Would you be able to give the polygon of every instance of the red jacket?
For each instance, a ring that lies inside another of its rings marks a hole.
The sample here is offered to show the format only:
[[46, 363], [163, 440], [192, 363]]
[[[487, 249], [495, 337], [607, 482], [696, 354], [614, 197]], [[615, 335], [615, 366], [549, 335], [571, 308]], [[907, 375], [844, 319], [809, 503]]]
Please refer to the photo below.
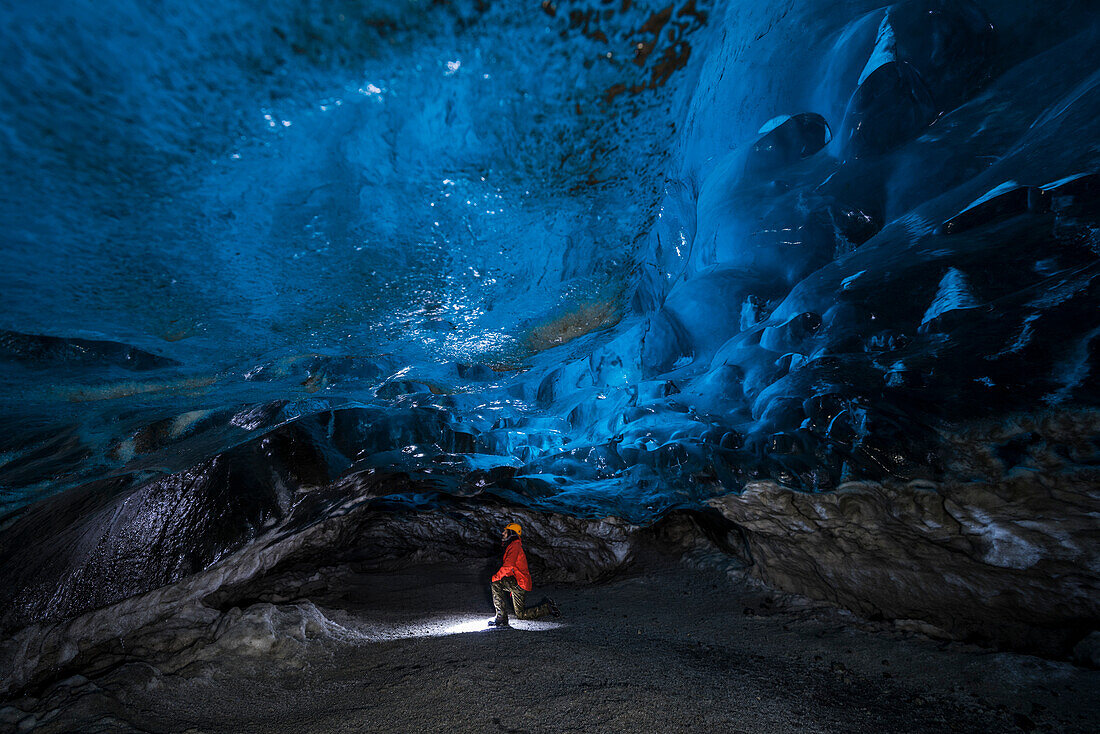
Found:
[[516, 538], [508, 545], [505, 551], [502, 566], [492, 578], [492, 582], [498, 581], [508, 576], [514, 576], [519, 586], [526, 591], [531, 591], [533, 587], [531, 578], [529, 573], [527, 560], [520, 539]]

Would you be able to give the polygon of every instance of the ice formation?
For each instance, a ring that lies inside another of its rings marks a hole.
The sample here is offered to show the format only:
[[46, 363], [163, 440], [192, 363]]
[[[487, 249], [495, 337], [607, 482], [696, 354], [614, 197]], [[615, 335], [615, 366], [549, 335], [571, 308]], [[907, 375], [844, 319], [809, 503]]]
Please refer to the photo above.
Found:
[[[641, 527], [684, 512], [763, 581], [873, 614], [927, 620], [953, 634], [1063, 654], [1096, 627], [1100, 610], [1098, 388], [1100, 325], [1100, 13], [1087, 3], [1027, 4], [996, 0], [903, 0], [894, 4], [564, 0], [519, 6], [504, 2], [94, 2], [70, 0], [47, 7], [5, 3], [0, 128], [7, 166], [0, 180], [4, 263], [0, 283], [0, 617], [5, 630], [68, 618], [202, 574], [217, 588], [225, 565], [297, 537], [338, 545], [351, 536], [326, 529], [350, 512], [403, 519], [471, 513], [487, 531], [492, 508], [588, 523], [609, 517]], [[617, 539], [568, 561], [574, 567], [617, 568]]]

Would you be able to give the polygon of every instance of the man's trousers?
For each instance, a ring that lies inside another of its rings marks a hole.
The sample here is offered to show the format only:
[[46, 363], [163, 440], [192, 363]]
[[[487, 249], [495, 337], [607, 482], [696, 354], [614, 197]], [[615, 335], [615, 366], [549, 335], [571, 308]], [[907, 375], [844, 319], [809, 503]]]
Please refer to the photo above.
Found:
[[550, 614], [550, 606], [546, 602], [530, 608], [525, 608], [525, 596], [527, 592], [519, 586], [517, 581], [512, 575], [491, 583], [493, 601], [497, 616], [507, 619], [508, 615], [506, 608], [506, 597], [510, 595], [516, 616], [522, 620], [533, 620]]

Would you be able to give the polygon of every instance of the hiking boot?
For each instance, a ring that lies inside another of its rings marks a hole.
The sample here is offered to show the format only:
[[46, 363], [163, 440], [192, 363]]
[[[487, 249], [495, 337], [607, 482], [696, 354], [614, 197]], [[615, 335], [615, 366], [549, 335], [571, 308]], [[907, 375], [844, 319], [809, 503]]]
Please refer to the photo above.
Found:
[[493, 619], [488, 622], [488, 627], [505, 628], [511, 627], [507, 617], [498, 615]]
[[547, 602], [550, 608], [550, 613], [553, 618], [560, 618], [562, 615], [560, 608], [555, 601], [551, 599], [547, 599]]

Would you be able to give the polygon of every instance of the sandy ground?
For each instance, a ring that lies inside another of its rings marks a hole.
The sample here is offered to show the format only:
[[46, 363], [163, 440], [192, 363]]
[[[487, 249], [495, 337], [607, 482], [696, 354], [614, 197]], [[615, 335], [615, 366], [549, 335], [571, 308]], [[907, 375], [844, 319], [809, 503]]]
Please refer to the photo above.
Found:
[[865, 623], [837, 611], [738, 585], [719, 573], [666, 564], [648, 573], [594, 586], [537, 588], [528, 601], [537, 603], [547, 591], [565, 611], [560, 621], [514, 622], [512, 630], [487, 629], [491, 607], [483, 568], [430, 565], [386, 574], [332, 573], [325, 588], [302, 603], [248, 605], [223, 635], [189, 659], [128, 663], [90, 680], [80, 676], [6, 709], [6, 720], [40, 732], [745, 732], [1094, 732], [1100, 729], [1100, 673], [1031, 657], [984, 651]]

